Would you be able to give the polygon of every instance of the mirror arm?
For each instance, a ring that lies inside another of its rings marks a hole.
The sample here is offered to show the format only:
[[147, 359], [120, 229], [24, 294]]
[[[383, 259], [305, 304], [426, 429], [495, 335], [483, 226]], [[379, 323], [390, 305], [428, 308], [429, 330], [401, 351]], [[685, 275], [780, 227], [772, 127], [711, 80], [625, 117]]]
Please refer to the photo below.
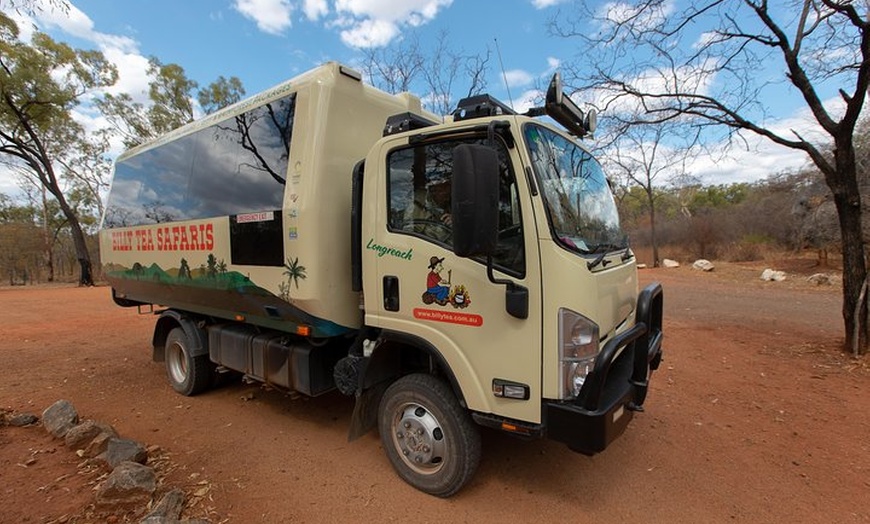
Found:
[[492, 255], [486, 257], [487, 274], [489, 281], [494, 284], [506, 286], [506, 310], [510, 315], [520, 319], [524, 319], [528, 318], [529, 296], [527, 288], [507, 279], [496, 279], [493, 273], [493, 264]]

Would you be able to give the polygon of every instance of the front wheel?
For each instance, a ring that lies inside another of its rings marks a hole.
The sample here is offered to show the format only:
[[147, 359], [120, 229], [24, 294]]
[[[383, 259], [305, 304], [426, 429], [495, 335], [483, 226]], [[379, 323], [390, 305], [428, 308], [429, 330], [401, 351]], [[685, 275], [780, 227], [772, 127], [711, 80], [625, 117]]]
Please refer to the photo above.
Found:
[[205, 391], [211, 386], [216, 366], [209, 359], [209, 354], [195, 356], [191, 355], [190, 341], [187, 335], [181, 327], [175, 327], [167, 336], [165, 347], [165, 362], [168, 379], [174, 390], [186, 396], [192, 396]]
[[442, 381], [430, 375], [414, 374], [402, 377], [391, 385], [385, 392], [379, 407], [379, 431], [385, 451], [395, 470], [408, 483], [421, 491], [440, 497], [449, 497], [458, 491], [471, 479], [477, 468], [481, 453], [480, 437], [476, 427], [468, 414], [459, 404], [451, 389]]

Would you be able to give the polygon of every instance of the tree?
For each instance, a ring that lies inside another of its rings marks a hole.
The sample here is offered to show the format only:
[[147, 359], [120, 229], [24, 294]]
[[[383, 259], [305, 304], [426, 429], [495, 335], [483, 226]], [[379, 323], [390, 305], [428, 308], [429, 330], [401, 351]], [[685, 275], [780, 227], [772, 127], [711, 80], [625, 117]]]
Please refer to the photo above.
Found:
[[220, 75], [217, 80], [205, 88], [199, 91], [198, 96], [199, 103], [205, 113], [209, 114], [240, 101], [246, 93], [243, 85], [240, 79], [234, 76], [228, 79]]
[[153, 57], [149, 59], [148, 75], [152, 79], [149, 85], [149, 105], [134, 101], [132, 94], [124, 93], [116, 95], [106, 94], [96, 103], [115, 131], [119, 133], [126, 147], [131, 148], [154, 139], [193, 120], [194, 114], [191, 96], [193, 90], [197, 87], [197, 83], [188, 79], [182, 67], [176, 64], [163, 65], [157, 58]]
[[32, 261], [39, 258], [41, 250], [40, 237], [36, 223], [36, 210], [31, 206], [18, 204], [5, 194], [0, 194], [0, 244], [3, 248], [0, 252], [0, 269], [8, 278], [9, 285], [13, 285], [21, 279], [25, 284], [29, 277], [32, 281], [34, 270]]
[[[581, 42], [581, 58], [572, 63], [568, 76], [580, 87], [603, 93], [609, 107], [639, 106], [645, 111], [635, 124], [648, 125], [674, 121], [699, 127], [709, 136], [723, 130], [730, 139], [742, 138], [741, 132], [751, 132], [782, 146], [803, 152], [823, 174], [837, 210], [843, 255], [843, 313], [847, 351], [865, 352], [868, 344], [866, 290], [867, 271], [862, 232], [862, 209], [856, 168], [855, 131], [870, 85], [870, 5], [849, 0], [804, 0], [772, 4], [766, 0], [711, 0], [690, 3], [682, 12], [676, 12], [676, 4], [667, 0], [643, 0], [639, 2], [598, 4], [595, 9], [586, 4], [566, 18], [555, 18], [550, 26], [555, 33]], [[761, 101], [767, 92], [796, 95], [827, 139], [823, 145], [795, 129], [781, 130], [769, 124]], [[826, 103], [821, 93], [838, 88], [839, 104]], [[772, 61], [778, 61], [785, 75], [777, 78], [770, 75]]]
[[[120, 135], [126, 148], [131, 148], [155, 139], [185, 124], [192, 122], [196, 116], [193, 103], [194, 93], [198, 86], [197, 82], [188, 79], [183, 68], [177, 64], [163, 64], [156, 58], [152, 57], [149, 61], [148, 73], [151, 78], [147, 103], [136, 102], [131, 94], [123, 93], [115, 95], [107, 94], [97, 101], [97, 105], [110, 124], [113, 131]], [[245, 95], [245, 90], [240, 80], [236, 77], [225, 78], [221, 75], [217, 80], [198, 92], [197, 97], [204, 110], [210, 113], [239, 101]]]
[[466, 54], [451, 47], [449, 33], [442, 31], [438, 36], [430, 53], [422, 49], [417, 35], [413, 34], [391, 47], [365, 49], [362, 69], [369, 82], [383, 90], [392, 93], [412, 91], [416, 85], [421, 90], [424, 107], [438, 115], [448, 115], [455, 107], [458, 82], [465, 87], [463, 96], [479, 95], [486, 87], [486, 80], [491, 52], [488, 48], [483, 55]]
[[663, 125], [654, 126], [617, 126], [614, 139], [604, 150], [604, 161], [609, 173], [613, 173], [639, 186], [644, 191], [650, 228], [650, 241], [653, 252], [653, 265], [658, 268], [660, 261], [656, 231], [656, 214], [658, 195], [655, 184], [662, 183], [662, 178], [670, 177], [675, 180], [685, 172], [687, 163], [697, 155], [696, 141], [698, 135], [691, 135], [681, 140], [674, 140], [682, 130], [672, 125]]
[[75, 50], [64, 44], [58, 43], [43, 33], [34, 33], [31, 45], [18, 40], [18, 26], [10, 19], [0, 12], [0, 162], [25, 169], [32, 173], [57, 202], [68, 223], [81, 271], [79, 281], [80, 285], [93, 285], [92, 265], [84, 233], [75, 210], [65, 195], [56, 166], [56, 161], [81, 144], [81, 137], [85, 136], [84, 129], [72, 118], [72, 112], [84, 94], [113, 84], [117, 78], [117, 72], [100, 52]]

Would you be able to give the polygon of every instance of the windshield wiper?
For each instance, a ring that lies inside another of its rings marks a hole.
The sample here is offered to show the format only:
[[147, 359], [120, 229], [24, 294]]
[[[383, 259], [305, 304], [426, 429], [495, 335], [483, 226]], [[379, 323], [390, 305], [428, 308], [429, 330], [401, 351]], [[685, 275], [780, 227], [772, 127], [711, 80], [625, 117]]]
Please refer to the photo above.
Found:
[[593, 246], [589, 251], [590, 254], [598, 253], [600, 250], [600, 254], [594, 259], [588, 262], [587, 263], [587, 267], [590, 271], [599, 265], [605, 266], [611, 262], [604, 259], [610, 253], [617, 250], [624, 250], [621, 257], [621, 261], [624, 262], [632, 258], [633, 256], [629, 246], [620, 246], [609, 243], [601, 243]]

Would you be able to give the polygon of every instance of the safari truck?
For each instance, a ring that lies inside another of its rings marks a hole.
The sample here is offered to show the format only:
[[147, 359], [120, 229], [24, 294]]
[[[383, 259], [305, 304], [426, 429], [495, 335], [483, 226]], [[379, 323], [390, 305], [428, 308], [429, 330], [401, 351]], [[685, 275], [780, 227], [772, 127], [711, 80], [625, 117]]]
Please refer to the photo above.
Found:
[[455, 493], [472, 478], [481, 456], [480, 426], [526, 438], [550, 438], [586, 455], [600, 452], [622, 434], [635, 413], [643, 410], [651, 373], [661, 361], [663, 294], [658, 283], [639, 291], [635, 257], [622, 231], [610, 187], [599, 163], [578, 140], [595, 129], [595, 113], [582, 111], [563, 93], [558, 73], [550, 84], [544, 106], [521, 115], [487, 94], [467, 98], [446, 118], [423, 111], [419, 99], [409, 94], [390, 95], [365, 84], [358, 72], [339, 64], [329, 63], [118, 156], [100, 235], [102, 261], [115, 303], [157, 316], [152, 342], [154, 362], [164, 362], [170, 385], [184, 396], [202, 393], [228, 375], [239, 375], [313, 397], [336, 390], [355, 399], [348, 437], [356, 438], [377, 426], [387, 457], [401, 478], [419, 490], [444, 498]]

